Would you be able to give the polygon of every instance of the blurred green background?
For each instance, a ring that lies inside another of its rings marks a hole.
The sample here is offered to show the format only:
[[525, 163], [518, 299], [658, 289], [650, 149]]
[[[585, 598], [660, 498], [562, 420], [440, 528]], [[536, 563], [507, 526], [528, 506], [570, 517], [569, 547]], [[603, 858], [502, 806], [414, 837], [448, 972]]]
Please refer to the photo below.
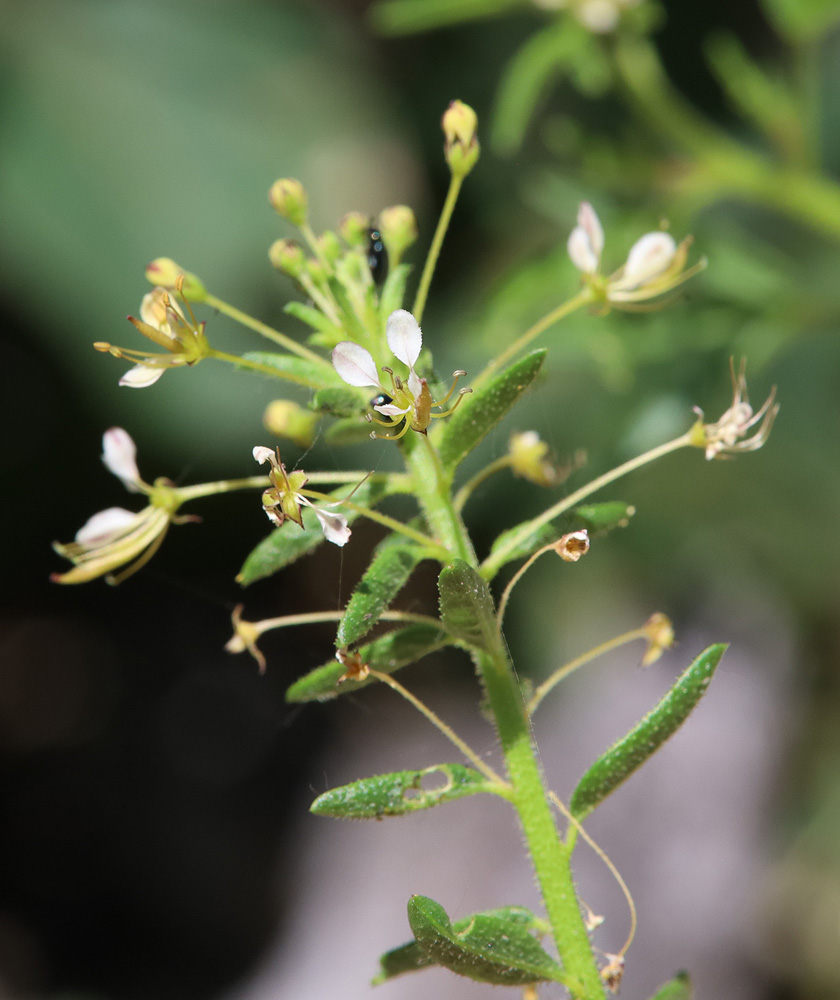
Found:
[[[127, 502], [98, 459], [101, 432], [126, 426], [138, 444], [141, 473], [189, 482], [254, 473], [250, 449], [268, 441], [260, 422], [276, 387], [253, 375], [234, 375], [221, 365], [170, 373], [145, 393], [117, 387], [124, 364], [90, 349], [96, 340], [140, 346], [124, 315], [138, 312], [147, 260], [165, 254], [199, 275], [216, 295], [292, 333], [282, 305], [294, 293], [267, 263], [266, 247], [288, 232], [266, 203], [266, 190], [280, 176], [297, 176], [307, 185], [315, 228], [334, 227], [345, 212], [409, 203], [419, 212], [421, 239], [411, 261], [419, 268], [448, 179], [440, 151], [439, 114], [459, 96], [477, 109], [485, 152], [469, 178], [436, 275], [423, 327], [438, 370], [471, 370], [577, 288], [564, 246], [580, 199], [593, 201], [607, 232], [607, 267], [621, 263], [632, 241], [667, 217], [677, 239], [690, 232], [710, 267], [667, 310], [633, 316], [577, 314], [541, 342], [551, 347], [546, 378], [465, 471], [504, 453], [510, 429], [537, 428], [563, 461], [582, 448], [588, 467], [569, 480], [569, 488], [688, 427], [695, 403], [713, 420], [729, 405], [728, 358], [746, 356], [754, 402], [777, 384], [782, 409], [768, 446], [729, 463], [682, 453], [616, 486], [604, 499], [624, 499], [639, 511], [574, 578], [539, 564], [510, 607], [508, 637], [523, 675], [542, 677], [561, 660], [639, 621], [632, 616], [665, 610], [680, 629], [730, 627], [760, 652], [762, 622], [779, 623], [792, 654], [781, 666], [785, 704], [778, 706], [782, 754], [773, 749], [772, 795], [761, 805], [767, 859], [763, 897], [772, 901], [742, 962], [757, 998], [840, 998], [840, 4], [770, 0], [735, 5], [669, 3], [633, 11], [633, 31], [651, 31], [674, 88], [715, 135], [768, 165], [777, 187], [757, 197], [703, 152], [663, 129], [626, 80], [612, 74], [616, 49], [591, 37], [571, 17], [513, 3], [497, 16], [387, 38], [373, 30], [363, 3], [141, 0], [1, 0], [0, 33], [0, 305], [4, 328], [3, 407], [4, 602], [0, 699], [3, 753], [0, 985], [15, 996], [57, 995], [74, 989], [110, 997], [210, 997], [247, 972], [277, 930], [293, 922], [292, 825], [332, 747], [340, 705], [289, 712], [282, 690], [302, 672], [329, 656], [330, 634], [266, 638], [267, 677], [223, 653], [229, 612], [242, 597], [233, 576], [267, 527], [254, 496], [217, 498], [202, 504], [203, 525], [175, 529], [148, 569], [115, 591], [97, 583], [63, 590], [46, 582], [58, 565], [48, 543], [67, 540], [94, 510]], [[346, 553], [325, 553], [246, 593], [247, 618], [336, 605], [363, 569], [375, 530], [359, 529]], [[502, 478], [479, 493], [467, 509], [479, 545], [550, 502], [530, 485]], [[565, 16], [572, 55], [543, 79], [527, 75], [529, 38]], [[344, 454], [317, 443], [306, 467], [370, 467], [388, 459], [379, 441]], [[224, 350], [262, 346], [223, 317], [206, 316], [212, 342]], [[433, 582], [421, 575], [407, 599], [429, 607]], [[804, 176], [812, 180], [800, 212], [784, 201]]]

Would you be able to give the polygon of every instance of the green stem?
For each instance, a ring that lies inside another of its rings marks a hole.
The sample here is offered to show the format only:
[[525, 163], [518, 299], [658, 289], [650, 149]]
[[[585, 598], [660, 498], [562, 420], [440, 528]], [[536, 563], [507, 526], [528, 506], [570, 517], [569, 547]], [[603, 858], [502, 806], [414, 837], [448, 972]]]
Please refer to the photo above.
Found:
[[490, 580], [507, 560], [508, 554], [538, 529], [568, 510], [593, 493], [626, 474], [640, 467], [683, 447], [695, 446], [690, 432], [656, 447], [630, 460], [598, 477], [554, 505], [540, 515], [522, 524], [496, 552], [482, 563], [480, 570], [485, 579]]
[[365, 506], [354, 503], [348, 499], [344, 499], [337, 502], [333, 496], [308, 489], [302, 491], [304, 496], [326, 502], [331, 506], [339, 505], [374, 521], [423, 545], [428, 550], [429, 555], [445, 563], [451, 562], [451, 553], [433, 538], [418, 531], [400, 521]]
[[510, 466], [513, 460], [509, 454], [500, 457], [481, 470], [459, 489], [454, 499], [454, 506], [457, 511], [461, 511], [469, 498], [478, 486], [497, 472]]
[[471, 380], [472, 389], [477, 389], [486, 381], [491, 378], [500, 367], [523, 350], [526, 346], [547, 329], [573, 312], [595, 300], [594, 292], [590, 286], [586, 286], [577, 295], [563, 303], [536, 322], [517, 339], [491, 361], [479, 375], [476, 379]]
[[433, 239], [429, 249], [412, 309], [413, 314], [420, 324], [431, 282], [446, 232], [464, 179], [462, 175], [452, 174], [450, 184]]
[[257, 362], [250, 359], [209, 348], [204, 356], [229, 363], [239, 367], [243, 367], [275, 378], [295, 383], [309, 388], [318, 389], [323, 388], [323, 381], [312, 379], [294, 373], [282, 371], [275, 367]]
[[476, 660], [496, 723], [512, 789], [512, 801], [519, 817], [541, 891], [555, 942], [565, 971], [570, 978], [569, 991], [576, 1000], [603, 1000], [605, 993], [578, 901], [570, 865], [571, 853], [559, 836], [532, 740], [529, 719], [509, 660], [500, 644], [495, 650], [476, 653]]
[[[180, 504], [186, 501], [243, 489], [266, 489], [269, 484], [268, 475], [256, 475], [249, 477], [224, 480], [175, 488]], [[307, 473], [307, 482], [321, 484], [343, 484], [360, 482], [366, 479], [389, 482], [389, 492], [410, 492], [410, 481], [407, 476], [397, 473], [366, 473], [362, 471], [342, 471], [340, 472], [321, 472]], [[154, 487], [146, 487], [143, 492], [149, 493]]]
[[205, 300], [207, 304], [221, 313], [233, 319], [242, 325], [256, 332], [293, 353], [314, 363], [330, 368], [329, 362], [321, 356], [295, 341], [290, 337], [218, 298], [208, 293]]

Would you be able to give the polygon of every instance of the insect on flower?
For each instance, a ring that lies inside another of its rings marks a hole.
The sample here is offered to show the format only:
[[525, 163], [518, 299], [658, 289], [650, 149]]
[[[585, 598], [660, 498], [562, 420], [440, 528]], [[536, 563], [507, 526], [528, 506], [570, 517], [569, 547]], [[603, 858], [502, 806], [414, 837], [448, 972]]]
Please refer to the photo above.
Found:
[[426, 379], [418, 376], [414, 368], [422, 346], [421, 328], [412, 314], [401, 309], [390, 314], [386, 327], [386, 336], [389, 347], [397, 359], [407, 366], [410, 373], [404, 380], [388, 367], [380, 369], [390, 376], [391, 385], [388, 389], [380, 383], [377, 367], [371, 354], [362, 346], [350, 341], [343, 341], [334, 348], [332, 355], [333, 364], [338, 374], [347, 384], [358, 387], [373, 387], [381, 390], [370, 403], [377, 412], [390, 419], [386, 421], [367, 415], [367, 419], [387, 428], [396, 428], [401, 422], [403, 427], [393, 434], [380, 434], [374, 431], [370, 436], [391, 440], [399, 439], [410, 429], [425, 434], [432, 419], [448, 416], [458, 405], [464, 395], [473, 391], [467, 387], [461, 389], [455, 402], [449, 409], [439, 413], [431, 413], [432, 408], [444, 406], [452, 396], [459, 378], [467, 374], [464, 370], [453, 372], [453, 384], [446, 396], [440, 401], [433, 400]]

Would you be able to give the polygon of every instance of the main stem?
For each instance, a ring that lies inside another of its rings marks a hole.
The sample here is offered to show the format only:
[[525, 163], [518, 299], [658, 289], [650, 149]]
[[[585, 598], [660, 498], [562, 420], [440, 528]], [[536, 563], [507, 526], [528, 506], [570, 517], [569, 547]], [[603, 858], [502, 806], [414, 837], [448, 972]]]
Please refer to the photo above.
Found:
[[[512, 801], [520, 820], [561, 961], [570, 979], [570, 991], [575, 1000], [604, 1000], [605, 993], [578, 902], [570, 865], [572, 849], [559, 836], [531, 733], [530, 721], [512, 665], [499, 635], [494, 649], [475, 653], [475, 660], [485, 688], [501, 744], [512, 789]], [[477, 568], [477, 560], [470, 538], [452, 499], [451, 478], [444, 469], [434, 445], [425, 435], [410, 431], [403, 445], [405, 461], [414, 479], [415, 489], [430, 531], [456, 557]]]

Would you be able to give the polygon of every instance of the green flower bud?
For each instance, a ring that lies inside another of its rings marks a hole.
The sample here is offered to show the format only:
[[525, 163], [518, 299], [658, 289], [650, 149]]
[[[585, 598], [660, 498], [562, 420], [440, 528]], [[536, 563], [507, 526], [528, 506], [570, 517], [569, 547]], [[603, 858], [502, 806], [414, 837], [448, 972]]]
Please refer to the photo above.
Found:
[[264, 413], [263, 422], [266, 429], [276, 437], [288, 439], [303, 448], [311, 446], [314, 440], [317, 425], [320, 419], [320, 415], [304, 408], [295, 402], [287, 400], [275, 400], [268, 405]]
[[349, 246], [366, 246], [370, 222], [368, 217], [360, 212], [355, 211], [347, 214], [343, 217], [339, 226], [339, 233]]
[[442, 127], [445, 137], [444, 151], [446, 160], [453, 175], [464, 177], [471, 171], [478, 159], [480, 151], [477, 135], [477, 116], [473, 109], [459, 100], [451, 102], [442, 119]]
[[207, 294], [206, 289], [201, 280], [195, 275], [186, 271], [170, 258], [161, 257], [154, 260], [147, 265], [145, 272], [146, 279], [153, 285], [161, 287], [171, 291], [177, 289], [180, 278], [181, 286], [178, 290], [184, 299], [191, 301], [203, 301]]
[[308, 200], [306, 192], [302, 184], [297, 180], [290, 178], [283, 178], [274, 182], [269, 191], [269, 202], [281, 217], [286, 218], [296, 226], [301, 227], [306, 224]]
[[304, 272], [306, 265], [304, 252], [300, 245], [290, 239], [277, 239], [269, 249], [269, 258], [273, 267], [293, 278], [297, 278]]
[[329, 262], [334, 264], [341, 255], [342, 249], [338, 236], [333, 231], [327, 231], [319, 236], [318, 241], [319, 246], [324, 256]]
[[379, 215], [379, 230], [393, 264], [398, 263], [405, 251], [409, 247], [416, 241], [418, 234], [417, 222], [414, 213], [410, 207], [402, 205], [385, 208]]

